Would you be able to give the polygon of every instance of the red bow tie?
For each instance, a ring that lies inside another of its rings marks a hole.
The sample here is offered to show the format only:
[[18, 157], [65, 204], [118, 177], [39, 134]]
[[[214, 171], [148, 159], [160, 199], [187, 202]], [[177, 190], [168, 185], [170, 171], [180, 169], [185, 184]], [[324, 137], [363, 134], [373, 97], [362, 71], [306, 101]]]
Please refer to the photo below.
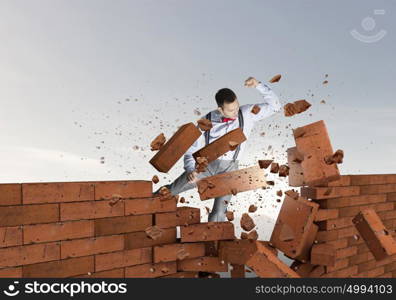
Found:
[[234, 121], [236, 119], [222, 117], [222, 122]]

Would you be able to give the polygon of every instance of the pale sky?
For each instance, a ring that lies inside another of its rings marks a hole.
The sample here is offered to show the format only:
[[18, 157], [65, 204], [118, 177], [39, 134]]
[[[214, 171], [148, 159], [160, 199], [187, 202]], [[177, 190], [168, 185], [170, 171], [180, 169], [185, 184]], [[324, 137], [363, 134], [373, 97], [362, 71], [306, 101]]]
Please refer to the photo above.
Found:
[[[199, 119], [196, 110], [204, 114], [216, 107], [214, 95], [219, 88], [228, 87], [235, 91], [241, 104], [261, 102], [259, 92], [243, 87], [244, 80], [251, 75], [264, 82], [279, 73], [283, 76], [280, 82], [271, 85], [283, 104], [304, 98], [312, 104], [311, 110], [288, 119], [280, 114], [260, 122], [250, 138], [241, 167], [255, 164], [257, 160], [275, 157], [281, 164], [286, 162], [285, 150], [295, 144], [290, 130], [319, 120], [325, 120], [334, 150], [341, 149], [345, 152], [344, 163], [339, 166], [342, 174], [396, 173], [396, 111], [395, 92], [396, 64], [395, 17], [396, 1], [329, 1], [307, 0], [296, 1], [164, 0], [158, 1], [108, 0], [0, 0], [0, 104], [1, 153], [0, 162], [0, 183], [100, 180], [150, 180], [153, 175], [160, 175], [162, 185], [174, 179], [182, 172], [182, 160], [167, 174], [160, 174], [147, 162], [155, 154], [149, 150], [150, 141], [162, 131], [169, 139], [178, 126]], [[379, 41], [370, 43], [356, 39], [350, 32], [354, 29], [367, 39], [386, 33]], [[265, 214], [274, 216], [271, 209], [277, 209], [272, 190]], [[244, 210], [249, 203], [253, 203], [250, 191], [238, 205]], [[192, 204], [212, 206], [196, 199], [196, 191]], [[322, 85], [326, 73], [329, 84]]]

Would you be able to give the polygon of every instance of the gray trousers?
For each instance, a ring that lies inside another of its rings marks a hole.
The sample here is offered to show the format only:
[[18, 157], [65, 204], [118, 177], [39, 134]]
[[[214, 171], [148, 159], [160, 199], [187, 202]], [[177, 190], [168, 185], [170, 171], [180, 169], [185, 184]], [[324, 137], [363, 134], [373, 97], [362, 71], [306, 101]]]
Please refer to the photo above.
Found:
[[[205, 172], [200, 173], [199, 172], [197, 176], [199, 180], [206, 177], [224, 173], [236, 170], [238, 170], [238, 165], [239, 161], [227, 160], [222, 160], [218, 159], [208, 164], [208, 166]], [[226, 220], [226, 212], [229, 201], [230, 202], [232, 195], [227, 195], [215, 198], [214, 202], [213, 207], [208, 217], [208, 222], [221, 222]], [[197, 187], [197, 183], [189, 183], [186, 170], [172, 183], [164, 186], [170, 190], [173, 195], [178, 195], [183, 192]], [[158, 190], [154, 193], [158, 193], [159, 189]]]

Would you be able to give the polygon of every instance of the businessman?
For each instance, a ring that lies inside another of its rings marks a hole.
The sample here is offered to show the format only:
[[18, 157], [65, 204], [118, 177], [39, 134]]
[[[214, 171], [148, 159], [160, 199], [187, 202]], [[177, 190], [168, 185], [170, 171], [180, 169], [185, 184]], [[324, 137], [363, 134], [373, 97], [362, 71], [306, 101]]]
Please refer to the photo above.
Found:
[[[281, 105], [277, 96], [269, 85], [261, 82], [250, 76], [245, 82], [245, 86], [251, 88], [256, 88], [262, 96], [263, 100], [261, 103], [240, 105], [236, 95], [230, 88], [223, 88], [218, 91], [215, 96], [217, 105], [217, 109], [210, 112], [205, 117], [212, 122], [213, 126], [209, 131], [205, 131], [186, 152], [184, 156], [184, 172], [171, 184], [165, 185], [173, 195], [177, 195], [183, 192], [191, 189], [197, 187], [196, 182], [203, 178], [236, 170], [238, 170], [239, 159], [242, 155], [246, 145], [246, 141], [238, 146], [235, 150], [226, 153], [210, 163], [204, 172], [198, 173], [196, 167], [196, 163], [192, 154], [206, 145], [216, 140], [222, 136], [235, 129], [240, 127], [248, 140], [250, 134], [256, 122], [260, 121], [273, 115], [281, 110]], [[227, 195], [215, 198], [213, 207], [208, 217], [208, 221], [220, 222], [225, 221], [227, 206], [231, 199], [232, 195]], [[158, 193], [160, 188], [154, 193]]]

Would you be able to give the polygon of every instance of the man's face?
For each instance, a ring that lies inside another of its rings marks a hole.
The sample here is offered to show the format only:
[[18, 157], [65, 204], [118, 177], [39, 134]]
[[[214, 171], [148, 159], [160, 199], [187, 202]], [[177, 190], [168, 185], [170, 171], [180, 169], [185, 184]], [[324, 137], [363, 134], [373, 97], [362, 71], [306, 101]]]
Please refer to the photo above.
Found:
[[237, 99], [234, 102], [230, 103], [224, 103], [223, 107], [218, 107], [218, 109], [223, 116], [227, 118], [233, 118], [233, 119], [238, 117], [239, 105], [239, 103]]

